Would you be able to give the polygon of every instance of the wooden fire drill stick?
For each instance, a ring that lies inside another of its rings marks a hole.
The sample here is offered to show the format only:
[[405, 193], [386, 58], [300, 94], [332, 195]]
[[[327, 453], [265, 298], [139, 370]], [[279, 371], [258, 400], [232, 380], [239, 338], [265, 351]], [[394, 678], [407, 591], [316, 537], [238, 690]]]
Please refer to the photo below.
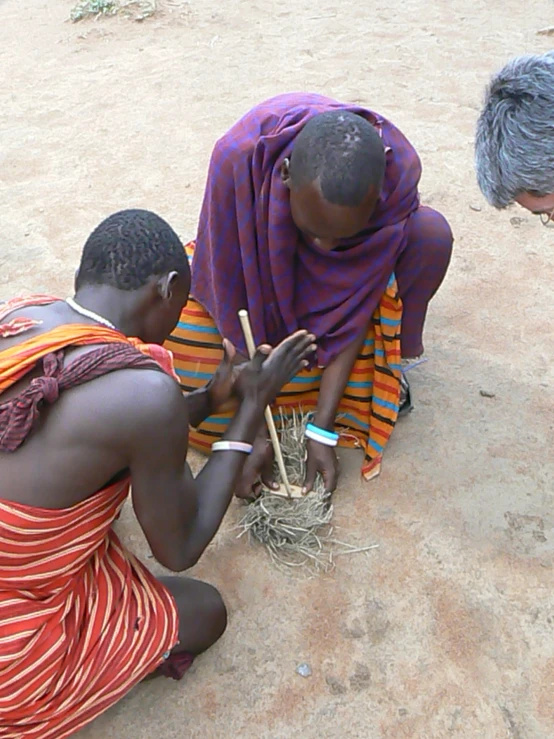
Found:
[[[268, 405], [265, 410], [265, 417], [269, 432], [271, 441], [281, 477], [288, 497], [293, 497], [291, 486], [289, 482], [275, 424], [271, 409]], [[248, 351], [251, 360], [255, 354], [256, 349], [248, 313], [246, 310], [239, 310], [238, 315]]]

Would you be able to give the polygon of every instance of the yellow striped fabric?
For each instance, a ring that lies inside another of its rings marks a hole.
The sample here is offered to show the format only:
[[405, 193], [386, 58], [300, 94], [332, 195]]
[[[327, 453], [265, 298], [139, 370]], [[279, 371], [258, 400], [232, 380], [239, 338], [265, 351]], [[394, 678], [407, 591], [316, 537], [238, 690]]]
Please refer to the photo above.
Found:
[[[400, 336], [402, 305], [393, 275], [373, 315], [372, 322], [363, 346], [354, 366], [338, 410], [336, 430], [340, 433], [339, 445], [362, 448], [365, 453], [362, 474], [367, 480], [379, 475], [383, 452], [397, 419], [399, 403], [401, 369]], [[210, 315], [194, 299], [190, 299], [182, 313], [178, 325], [164, 346], [173, 353], [175, 371], [184, 390], [191, 391], [203, 386], [214, 373], [222, 357], [222, 339]], [[314, 368], [302, 372], [283, 388], [274, 405], [274, 414], [277, 420], [282, 412], [293, 409], [310, 412], [316, 409], [322, 373], [322, 369]], [[191, 429], [190, 444], [198, 450], [208, 454], [212, 443], [223, 435], [233, 413], [232, 405], [209, 417], [198, 429]], [[186, 248], [190, 260], [194, 249], [194, 243], [189, 243]]]

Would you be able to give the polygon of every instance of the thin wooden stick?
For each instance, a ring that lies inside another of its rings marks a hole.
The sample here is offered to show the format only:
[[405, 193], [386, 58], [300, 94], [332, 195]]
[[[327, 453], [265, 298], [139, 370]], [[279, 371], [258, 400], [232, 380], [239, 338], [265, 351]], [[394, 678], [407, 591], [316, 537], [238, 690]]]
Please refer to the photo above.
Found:
[[[286, 491], [289, 498], [293, 497], [287, 474], [276, 428], [271, 409], [268, 405], [265, 410], [265, 417], [278, 467]], [[248, 314], [247, 310], [239, 310], [238, 314], [250, 358], [254, 356], [256, 349]]]

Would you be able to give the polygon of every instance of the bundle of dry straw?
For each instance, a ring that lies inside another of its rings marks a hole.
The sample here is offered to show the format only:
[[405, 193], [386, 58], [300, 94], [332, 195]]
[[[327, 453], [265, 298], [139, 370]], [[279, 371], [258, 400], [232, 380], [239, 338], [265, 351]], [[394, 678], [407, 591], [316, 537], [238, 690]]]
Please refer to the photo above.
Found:
[[[334, 567], [334, 555], [366, 551], [377, 546], [357, 547], [333, 539], [333, 528], [330, 524], [333, 514], [333, 507], [330, 496], [326, 494], [322, 477], [318, 475], [313, 492], [301, 498], [286, 498], [265, 488], [259, 498], [247, 505], [238, 526], [241, 530], [239, 537], [247, 534], [250, 540], [264, 545], [275, 564], [280, 567], [293, 567], [307, 569], [310, 573], [327, 572]], [[289, 482], [294, 485], [303, 485], [306, 471], [306, 448], [305, 431], [311, 415], [292, 410], [287, 416], [282, 411], [279, 426], [279, 437]]]

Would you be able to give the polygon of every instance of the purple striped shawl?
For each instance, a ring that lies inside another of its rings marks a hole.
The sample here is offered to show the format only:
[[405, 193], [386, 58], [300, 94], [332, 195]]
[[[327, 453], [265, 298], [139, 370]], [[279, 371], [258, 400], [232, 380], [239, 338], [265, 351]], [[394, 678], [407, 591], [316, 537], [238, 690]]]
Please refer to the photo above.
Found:
[[[231, 340], [242, 353], [247, 353], [236, 313], [241, 308], [248, 309], [256, 343], [267, 342], [274, 345], [298, 328], [306, 328], [316, 335], [318, 343], [318, 364], [325, 366], [342, 351], [366, 328], [394, 270], [397, 259], [406, 245], [405, 226], [407, 217], [419, 206], [417, 186], [421, 175], [421, 165], [417, 153], [401, 132], [389, 122], [371, 111], [314, 94], [298, 93], [278, 96], [255, 107], [240, 120], [217, 142], [212, 155], [200, 219], [193, 265], [192, 295], [210, 312], [220, 333]], [[281, 180], [280, 166], [285, 156], [290, 156], [296, 136], [308, 120], [316, 114], [334, 109], [348, 110], [363, 116], [379, 129], [388, 152], [385, 184], [378, 205], [366, 229], [355, 237], [344, 242], [349, 250], [324, 252], [303, 238], [291, 218], [288, 190]]]

